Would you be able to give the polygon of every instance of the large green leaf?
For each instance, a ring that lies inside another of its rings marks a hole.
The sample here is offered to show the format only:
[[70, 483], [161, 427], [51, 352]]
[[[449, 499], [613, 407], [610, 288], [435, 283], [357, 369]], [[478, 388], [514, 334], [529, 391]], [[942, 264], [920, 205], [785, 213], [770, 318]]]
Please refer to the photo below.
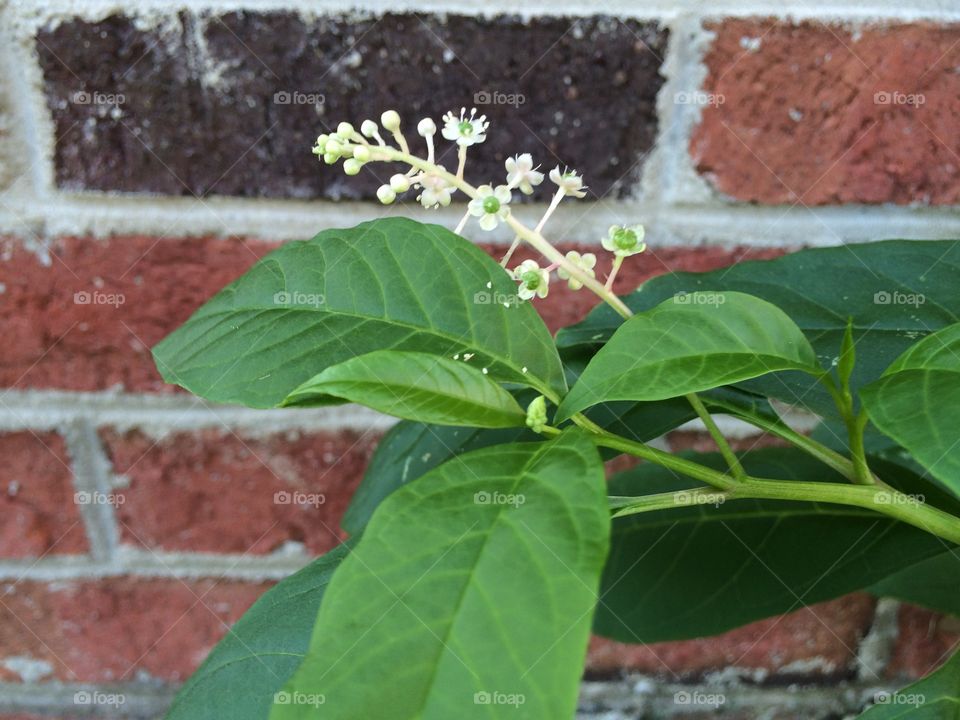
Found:
[[692, 293], [682, 303], [676, 298], [666, 301], [655, 308], [629, 318], [594, 357], [558, 410], [558, 420], [562, 420], [587, 407], [613, 400], [656, 401], [710, 389], [784, 369], [799, 369], [819, 374], [814, 352], [800, 330], [784, 312], [770, 303], [741, 293]]
[[952, 658], [934, 673], [893, 694], [879, 693], [874, 698], [875, 704], [865, 712], [859, 716], [862, 720], [958, 720], [960, 716], [960, 653], [955, 653]]
[[934, 476], [960, 495], [960, 323], [928, 336], [907, 351], [894, 362], [881, 378], [861, 391], [861, 398], [869, 417], [878, 428], [905, 448]]
[[[439, 720], [499, 717], [519, 708], [518, 718], [571, 718], [574, 714], [597, 585], [608, 545], [609, 529], [602, 464], [590, 440], [574, 431], [549, 442], [498, 446], [463, 455], [391, 495], [375, 513], [359, 544], [334, 577], [319, 614], [307, 658], [287, 687], [293, 698], [323, 698], [322, 716], [330, 719]], [[273, 707], [272, 720], [316, 717], [313, 705], [292, 703]]]
[[944, 613], [960, 616], [960, 555], [958, 549], [948, 549], [940, 554], [910, 566], [874, 584], [870, 589], [872, 593], [882, 597], [888, 596], [919, 605]]
[[[857, 360], [851, 384], [855, 390], [879, 377], [890, 363], [919, 338], [960, 320], [960, 240], [936, 241], [895, 240], [800, 251], [774, 260], [750, 261], [707, 273], [671, 273], [654, 278], [623, 299], [634, 312], [643, 312], [678, 294], [696, 291], [740, 291], [765, 299], [788, 313], [808, 338], [825, 368], [837, 359], [848, 318], [852, 317]], [[822, 414], [836, 414], [831, 397], [808, 376], [794, 372], [786, 372], [748, 382], [764, 393], [792, 403], [800, 403]], [[580, 324], [560, 331], [557, 340], [565, 352], [596, 349], [624, 322], [606, 305], [599, 306]]]
[[308, 646], [310, 635], [323, 594], [335, 570], [348, 552], [348, 544], [340, 546], [278, 584], [262, 596], [230, 630], [179, 692], [166, 716], [166, 720], [262, 720], [267, 717], [275, 697], [302, 661]]
[[349, 401], [368, 406], [387, 414], [408, 419], [447, 425], [469, 425], [494, 428], [524, 426], [526, 414], [511, 394], [479, 370], [463, 362], [424, 353], [383, 350], [362, 355], [326, 369], [291, 392], [285, 400], [284, 405], [320, 405], [340, 401]]
[[529, 303], [493, 302], [501, 297], [513, 297], [517, 287], [500, 266], [475, 245], [443, 228], [397, 217], [360, 224], [356, 228], [324, 231], [310, 241], [289, 243], [270, 254], [203, 306], [183, 326], [154, 347], [154, 357], [164, 379], [211, 400], [261, 407], [275, 407], [295, 388], [330, 366], [378, 349], [412, 350], [446, 357], [471, 356], [471, 365], [487, 369], [492, 379], [532, 386], [549, 396], [562, 396], [566, 388], [560, 361], [545, 325]]
[[[635, 515], [614, 519], [610, 555], [604, 575], [595, 624], [596, 632], [627, 642], [649, 642], [707, 636], [863, 588], [900, 569], [944, 551], [944, 543], [933, 535], [867, 510], [838, 505], [793, 502], [738, 500], [716, 505], [701, 505]], [[771, 448], [742, 455], [743, 467], [753, 476], [810, 481], [846, 482], [843, 478], [796, 449]], [[659, 466], [645, 464], [611, 479], [610, 494], [618, 496], [680, 491], [694, 485]], [[911, 494], [928, 493], [929, 486], [896, 466], [881, 463], [873, 466], [883, 479]], [[696, 460], [721, 470], [724, 466], [722, 458], [713, 454], [696, 456]]]

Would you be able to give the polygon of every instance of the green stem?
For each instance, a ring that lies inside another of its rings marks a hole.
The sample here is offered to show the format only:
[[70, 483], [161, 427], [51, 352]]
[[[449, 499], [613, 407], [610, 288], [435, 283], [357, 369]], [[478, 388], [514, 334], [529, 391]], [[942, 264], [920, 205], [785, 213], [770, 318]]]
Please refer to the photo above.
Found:
[[692, 461], [657, 449], [640, 442], [627, 439], [610, 433], [578, 413], [572, 417], [574, 423], [594, 434], [594, 442], [598, 445], [630, 454], [655, 463], [720, 489], [727, 489], [736, 485], [736, 481], [726, 474]]
[[934, 507], [918, 502], [914, 498], [888, 487], [867, 487], [836, 483], [785, 481], [749, 477], [744, 481], [720, 494], [706, 487], [679, 493], [663, 493], [636, 498], [636, 503], [626, 504], [626, 498], [616, 498], [617, 509], [613, 515], [617, 517], [661, 509], [707, 503], [711, 504], [740, 499], [766, 499], [788, 501], [822, 502], [859, 507], [877, 512], [906, 523], [954, 543], [960, 544], [960, 519]]
[[869, 467], [866, 457], [864, 441], [864, 431], [867, 419], [863, 412], [858, 416], [854, 411], [852, 395], [848, 386], [838, 388], [833, 378], [828, 373], [824, 373], [819, 379], [831, 395], [842, 417], [847, 430], [849, 447], [855, 472], [853, 483], [864, 485], [872, 485], [876, 483], [876, 479]]
[[703, 423], [729, 467], [735, 479], [740, 480], [746, 478], [746, 473], [742, 465], [726, 439], [717, 426], [711, 415], [699, 397], [694, 393], [690, 393], [685, 396]]
[[781, 421], [769, 419], [761, 415], [751, 413], [743, 408], [731, 403], [711, 398], [707, 403], [722, 410], [726, 413], [780, 438], [790, 443], [819, 460], [829, 467], [835, 470], [851, 481], [855, 481], [857, 477], [856, 470], [852, 461], [839, 453], [820, 443], [794, 430]]

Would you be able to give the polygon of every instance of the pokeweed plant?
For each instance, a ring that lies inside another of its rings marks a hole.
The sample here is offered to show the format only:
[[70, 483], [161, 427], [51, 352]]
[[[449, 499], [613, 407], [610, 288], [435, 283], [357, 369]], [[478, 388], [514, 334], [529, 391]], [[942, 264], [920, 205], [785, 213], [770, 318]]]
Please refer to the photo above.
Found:
[[[359, 403], [403, 419], [383, 438], [342, 523], [352, 539], [273, 588], [242, 618], [179, 693], [169, 718], [386, 718], [572, 718], [590, 630], [629, 643], [705, 636], [863, 588], [956, 613], [960, 530], [960, 248], [957, 241], [893, 241], [811, 250], [701, 274], [674, 273], [653, 279], [623, 298], [612, 293], [613, 280], [625, 259], [645, 250], [643, 226], [613, 226], [600, 245], [613, 255], [612, 270], [601, 283], [593, 253], [560, 252], [543, 232], [560, 201], [584, 196], [583, 178], [569, 169], [549, 172], [555, 191], [541, 221], [529, 228], [510, 211], [515, 193], [530, 194], [546, 179], [526, 153], [506, 160], [506, 182], [473, 186], [464, 178], [468, 149], [486, 139], [487, 119], [464, 111], [444, 116], [441, 136], [456, 145], [456, 167], [450, 171], [436, 160], [434, 120], [417, 124], [427, 155], [413, 154], [395, 111], [318, 138], [314, 153], [353, 176], [370, 163], [404, 167], [376, 192], [386, 205], [412, 189], [425, 209], [449, 205], [459, 193], [469, 201], [456, 232], [402, 218], [381, 219], [282, 246], [213, 298], [153, 351], [164, 378], [210, 400], [261, 408]], [[572, 288], [593, 292], [604, 302], [584, 320], [552, 337], [530, 301], [547, 298], [553, 271]], [[927, 718], [958, 702], [959, 659], [866, 712], [877, 719], [915, 698]], [[648, 442], [694, 418], [703, 423], [718, 452], [671, 454]], [[783, 446], [735, 453], [714, 419], [729, 415], [781, 439]], [[472, 219], [485, 231], [506, 224], [516, 238], [499, 264], [459, 234]], [[823, 418], [813, 435], [799, 434], [781, 416], [789, 405]], [[606, 481], [603, 461], [622, 453], [644, 461]], [[544, 258], [509, 265], [521, 242]]]

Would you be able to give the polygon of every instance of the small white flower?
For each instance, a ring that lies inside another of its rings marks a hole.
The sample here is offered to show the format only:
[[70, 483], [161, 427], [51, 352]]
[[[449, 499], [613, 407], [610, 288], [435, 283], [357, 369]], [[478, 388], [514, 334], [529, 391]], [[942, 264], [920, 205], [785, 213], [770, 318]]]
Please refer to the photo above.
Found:
[[614, 225], [609, 228], [608, 233], [601, 241], [603, 247], [617, 256], [628, 257], [645, 251], [646, 246], [644, 242], [645, 230], [642, 225], [627, 226]]
[[427, 137], [431, 137], [436, 134], [437, 129], [434, 121], [430, 118], [424, 118], [418, 123], [417, 130], [419, 135], [425, 138]]
[[416, 183], [423, 190], [417, 198], [425, 209], [431, 209], [441, 206], [445, 207], [449, 205], [451, 201], [451, 194], [455, 190], [443, 177], [433, 174], [422, 173], [416, 177]]
[[550, 277], [548, 271], [539, 267], [538, 263], [533, 260], [524, 260], [513, 272], [514, 279], [519, 282], [518, 295], [522, 300], [528, 300], [536, 297], [545, 298], [548, 294]]
[[509, 187], [518, 187], [524, 194], [529, 195], [533, 193], [533, 187], [541, 184], [545, 176], [533, 167], [532, 157], [528, 152], [515, 157], [507, 158], [505, 165], [507, 172], [507, 183]]
[[562, 174], [558, 165], [549, 174], [550, 180], [556, 184], [566, 195], [578, 198], [583, 198], [586, 194], [582, 177], [573, 170], [565, 169]]
[[454, 141], [461, 146], [468, 146], [485, 141], [485, 134], [489, 124], [486, 120], [486, 115], [476, 116], [476, 108], [471, 109], [470, 117], [465, 117], [466, 109], [462, 107], [459, 117], [455, 116], [452, 111], [443, 116], [444, 126], [441, 133], [446, 140]]
[[[591, 278], [595, 277], [596, 256], [592, 253], [587, 253], [581, 254], [576, 251], [569, 251], [566, 255], [566, 260], [578, 268], [586, 275]], [[568, 285], [570, 289], [577, 290], [582, 287], [582, 283], [571, 275], [565, 268], [561, 266], [557, 270], [559, 278], [568, 280]]]
[[510, 189], [505, 185], [501, 185], [494, 189], [489, 185], [483, 185], [477, 188], [477, 197], [471, 200], [468, 206], [468, 211], [472, 216], [480, 218], [479, 224], [483, 230], [492, 230], [497, 227], [499, 221], [505, 219], [509, 211], [508, 205], [511, 199]]

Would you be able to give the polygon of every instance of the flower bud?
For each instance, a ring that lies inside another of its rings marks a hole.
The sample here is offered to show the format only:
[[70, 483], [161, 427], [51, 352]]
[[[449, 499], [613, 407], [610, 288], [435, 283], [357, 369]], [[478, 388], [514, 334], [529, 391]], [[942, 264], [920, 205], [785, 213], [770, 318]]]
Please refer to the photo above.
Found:
[[391, 132], [395, 132], [399, 130], [401, 120], [399, 114], [394, 110], [387, 110], [381, 116], [381, 123], [385, 129]]
[[395, 191], [388, 185], [381, 185], [377, 191], [377, 196], [381, 203], [388, 205], [394, 202], [396, 195]]
[[357, 160], [362, 163], [369, 161], [371, 157], [371, 153], [368, 147], [363, 145], [359, 145], [354, 148], [353, 153], [353, 157]]
[[361, 127], [361, 133], [366, 137], [370, 138], [374, 136], [378, 131], [378, 126], [374, 121], [367, 119], [362, 122]]
[[434, 122], [431, 118], [424, 118], [418, 123], [417, 130], [418, 134], [424, 138], [431, 137], [436, 134], [437, 130], [436, 124]]
[[344, 161], [343, 169], [346, 175], [357, 175], [360, 171], [363, 164], [354, 158], [349, 158]]
[[338, 126], [336, 134], [343, 139], [350, 139], [354, 133], [354, 129], [352, 125], [348, 122], [341, 122]]
[[342, 152], [342, 146], [336, 139], [330, 138], [327, 142], [325, 146], [325, 152], [329, 154], [333, 154], [339, 156]]
[[410, 186], [409, 178], [402, 174], [395, 174], [390, 179], [390, 188], [397, 193], [401, 193], [409, 190]]
[[326, 152], [323, 157], [325, 163], [329, 165], [335, 164], [341, 156], [337, 153]]

